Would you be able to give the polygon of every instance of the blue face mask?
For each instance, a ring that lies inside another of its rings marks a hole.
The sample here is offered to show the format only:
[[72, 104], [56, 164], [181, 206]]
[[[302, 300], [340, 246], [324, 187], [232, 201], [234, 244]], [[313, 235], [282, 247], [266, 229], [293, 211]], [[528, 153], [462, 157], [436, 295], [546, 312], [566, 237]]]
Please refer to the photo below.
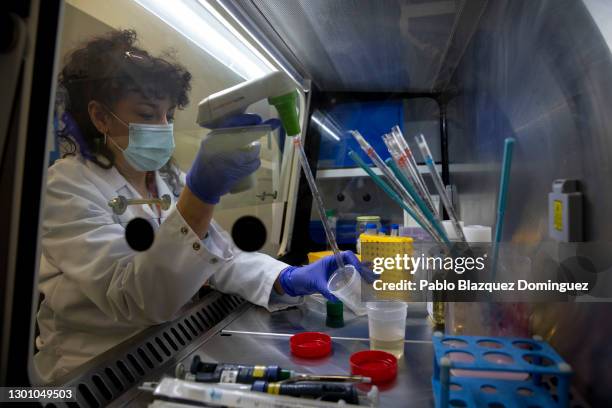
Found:
[[173, 133], [173, 124], [164, 125], [133, 123], [127, 124], [111, 111], [110, 113], [121, 122], [128, 127], [129, 141], [128, 146], [125, 150], [120, 147], [110, 138], [114, 145], [122, 151], [127, 162], [135, 169], [141, 171], [154, 171], [159, 169], [168, 162], [175, 148]]

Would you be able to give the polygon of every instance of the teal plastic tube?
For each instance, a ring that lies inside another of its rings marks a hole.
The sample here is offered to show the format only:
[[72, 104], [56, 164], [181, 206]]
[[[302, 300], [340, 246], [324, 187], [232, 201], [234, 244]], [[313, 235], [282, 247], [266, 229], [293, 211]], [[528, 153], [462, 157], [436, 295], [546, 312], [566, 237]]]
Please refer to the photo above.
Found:
[[406, 205], [399, 196], [382, 178], [375, 174], [372, 170], [359, 156], [353, 149], [349, 149], [349, 157], [357, 164], [371, 177], [375, 184], [379, 186], [384, 192], [413, 218], [423, 229], [427, 230], [427, 227], [420, 222], [419, 217], [415, 214], [413, 210]]
[[511, 168], [513, 152], [513, 148], [515, 143], [515, 139], [511, 137], [505, 139], [499, 192], [497, 207], [497, 215], [492, 252], [492, 259], [491, 263], [492, 267], [492, 280], [495, 280], [499, 248], [499, 244], [501, 241], [503, 228], [503, 224], [507, 201], [507, 194]]
[[390, 157], [384, 161], [392, 170], [394, 174], [411, 196], [425, 217], [432, 225], [440, 235], [446, 244], [450, 244], [450, 242], [445, 231], [422, 199], [408, 180], [400, 170], [395, 162]]

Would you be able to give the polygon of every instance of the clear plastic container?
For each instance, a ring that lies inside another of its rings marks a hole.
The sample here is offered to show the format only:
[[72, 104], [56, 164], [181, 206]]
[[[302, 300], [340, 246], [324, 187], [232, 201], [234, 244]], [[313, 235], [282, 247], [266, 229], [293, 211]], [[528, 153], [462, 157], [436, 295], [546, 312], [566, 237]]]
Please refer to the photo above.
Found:
[[353, 311], [357, 315], [364, 315], [368, 313], [364, 303], [362, 303], [361, 292], [361, 276], [352, 265], [347, 265], [342, 269], [338, 269], [333, 273], [328, 281], [328, 288], [331, 293], [344, 303], [344, 305]]
[[390, 353], [399, 358], [403, 355], [406, 323], [407, 311], [407, 304], [403, 302], [393, 301], [386, 301], [382, 302], [368, 302], [366, 306], [367, 310], [370, 345], [370, 349], [375, 350], [381, 350]]

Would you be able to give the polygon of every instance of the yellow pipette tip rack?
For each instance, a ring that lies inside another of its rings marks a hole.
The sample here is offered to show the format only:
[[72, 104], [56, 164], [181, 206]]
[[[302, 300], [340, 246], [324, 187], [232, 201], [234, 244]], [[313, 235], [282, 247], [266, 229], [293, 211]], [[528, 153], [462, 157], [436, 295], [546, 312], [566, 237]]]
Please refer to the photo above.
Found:
[[388, 236], [382, 235], [375, 235], [361, 234], [360, 237], [362, 258], [364, 262], [373, 260], [378, 257], [395, 257], [398, 253], [402, 256], [405, 254], [411, 255], [413, 251], [413, 239], [409, 237]]
[[[307, 255], [308, 259], [308, 263], [311, 264], [327, 256], [329, 256], [333, 255], [333, 251], [320, 251], [316, 252], [309, 252]], [[360, 255], [356, 254], [357, 258], [361, 260]]]
[[[405, 255], [412, 256], [413, 252], [413, 239], [408, 237], [360, 234], [361, 261], [365, 263], [373, 262], [377, 258], [394, 258], [398, 255], [403, 258]], [[379, 278], [386, 283], [397, 283], [403, 280], [411, 280], [413, 276], [410, 273], [410, 269], [385, 269]], [[404, 296], [397, 292], [383, 291], [376, 292], [376, 297], [381, 300], [390, 299], [397, 299], [401, 298], [405, 301], [410, 301], [409, 293], [405, 293]]]

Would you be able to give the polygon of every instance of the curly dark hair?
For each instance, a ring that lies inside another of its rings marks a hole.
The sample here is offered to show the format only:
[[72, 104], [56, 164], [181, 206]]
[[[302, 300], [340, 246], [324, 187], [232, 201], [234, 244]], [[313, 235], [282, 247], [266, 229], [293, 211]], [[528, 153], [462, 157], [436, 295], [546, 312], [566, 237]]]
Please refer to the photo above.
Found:
[[68, 153], [75, 153], [77, 145], [83, 157], [104, 168], [113, 167], [114, 159], [112, 153], [103, 143], [104, 135], [98, 131], [90, 119], [87, 106], [93, 99], [111, 107], [129, 92], [139, 92], [149, 98], [167, 98], [179, 109], [183, 109], [189, 102], [188, 94], [191, 89], [191, 75], [185, 67], [175, 62], [169, 52], [160, 57], [155, 57], [137, 46], [137, 33], [133, 30], [114, 30], [104, 35], [91, 39], [70, 53], [59, 76], [59, 94], [62, 101], [64, 112], [61, 119], [66, 123], [64, 127], [57, 135], [69, 144]]

